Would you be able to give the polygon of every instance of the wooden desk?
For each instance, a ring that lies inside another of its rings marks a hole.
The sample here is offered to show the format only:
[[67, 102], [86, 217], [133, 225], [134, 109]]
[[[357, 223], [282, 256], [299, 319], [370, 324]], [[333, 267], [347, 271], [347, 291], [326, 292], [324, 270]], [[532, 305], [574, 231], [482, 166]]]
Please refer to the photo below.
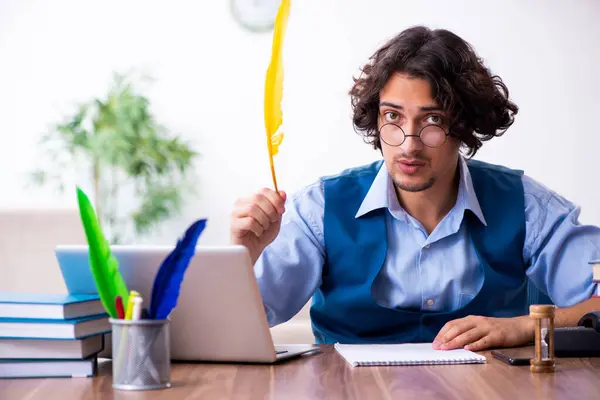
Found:
[[112, 389], [110, 360], [100, 365], [98, 378], [34, 379], [0, 380], [0, 399], [108, 399], [112, 398], [131, 399], [302, 399], [392, 399], [406, 398], [467, 399], [500, 399], [569, 398], [580, 399], [596, 397], [600, 386], [600, 358], [572, 359], [558, 359], [556, 372], [552, 374], [531, 374], [527, 366], [510, 366], [493, 358], [489, 352], [482, 352], [488, 359], [488, 364], [465, 365], [371, 367], [352, 367], [336, 353], [332, 346], [322, 346], [322, 352], [272, 366], [225, 364], [186, 364], [174, 363], [172, 370], [173, 388], [158, 391], [128, 392], [116, 391]]

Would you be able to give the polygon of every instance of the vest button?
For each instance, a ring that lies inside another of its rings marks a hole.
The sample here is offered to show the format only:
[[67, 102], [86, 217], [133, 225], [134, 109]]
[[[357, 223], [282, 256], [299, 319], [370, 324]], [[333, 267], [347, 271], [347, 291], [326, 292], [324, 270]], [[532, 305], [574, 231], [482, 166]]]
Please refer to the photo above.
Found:
[[427, 306], [431, 307], [431, 305], [432, 307], [435, 303], [433, 299], [428, 299], [426, 302]]

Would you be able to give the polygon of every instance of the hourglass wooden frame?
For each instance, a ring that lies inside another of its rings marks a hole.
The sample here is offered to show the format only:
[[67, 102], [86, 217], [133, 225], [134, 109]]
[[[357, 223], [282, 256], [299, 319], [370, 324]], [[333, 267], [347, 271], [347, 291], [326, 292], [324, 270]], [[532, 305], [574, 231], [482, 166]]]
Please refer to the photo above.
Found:
[[[530, 317], [535, 320], [535, 355], [530, 361], [530, 368], [531, 372], [554, 372], [555, 368], [554, 343], [554, 326], [555, 306], [551, 305], [530, 305]], [[547, 335], [542, 332], [543, 328], [547, 328]], [[547, 343], [543, 342], [547, 338]], [[545, 343], [546, 348], [543, 347]]]

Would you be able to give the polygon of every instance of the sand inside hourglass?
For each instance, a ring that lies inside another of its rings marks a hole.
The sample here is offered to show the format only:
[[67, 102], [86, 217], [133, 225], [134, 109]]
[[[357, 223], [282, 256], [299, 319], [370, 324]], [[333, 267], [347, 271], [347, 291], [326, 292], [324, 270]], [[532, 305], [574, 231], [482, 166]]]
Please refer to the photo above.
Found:
[[548, 343], [545, 339], [547, 335], [548, 331], [548, 321], [547, 319], [543, 319], [539, 322], [541, 322], [541, 359], [544, 360], [548, 360], [550, 359], [549, 354], [549, 348]]

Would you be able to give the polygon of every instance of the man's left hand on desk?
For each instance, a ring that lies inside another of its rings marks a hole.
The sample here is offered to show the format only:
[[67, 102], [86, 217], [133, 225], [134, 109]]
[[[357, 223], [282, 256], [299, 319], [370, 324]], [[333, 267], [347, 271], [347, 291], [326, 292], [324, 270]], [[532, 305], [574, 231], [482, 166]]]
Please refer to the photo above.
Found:
[[433, 345], [434, 349], [448, 350], [462, 348], [473, 351], [479, 351], [494, 347], [511, 347], [523, 345], [530, 342], [533, 338], [534, 334], [533, 322], [527, 316], [523, 317], [507, 318], [497, 318], [472, 315], [464, 318], [454, 320], [445, 324], [434, 340]]

